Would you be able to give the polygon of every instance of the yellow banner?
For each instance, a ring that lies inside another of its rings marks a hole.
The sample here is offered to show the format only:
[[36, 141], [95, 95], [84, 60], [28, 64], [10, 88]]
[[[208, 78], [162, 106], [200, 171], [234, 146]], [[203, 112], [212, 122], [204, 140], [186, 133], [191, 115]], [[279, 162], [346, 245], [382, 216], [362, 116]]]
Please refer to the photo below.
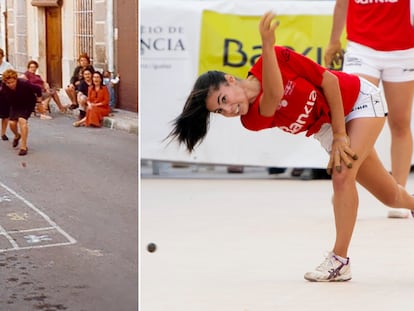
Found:
[[[199, 74], [209, 70], [218, 70], [226, 72], [242, 78], [246, 76], [248, 70], [255, 62], [257, 58], [261, 53], [261, 43], [260, 34], [258, 28], [260, 16], [245, 16], [219, 13], [211, 11], [204, 11], [202, 15], [199, 67]], [[281, 15], [276, 18], [281, 22], [276, 32], [276, 44], [289, 47], [297, 52], [307, 56], [322, 65], [324, 49], [328, 43], [331, 29], [332, 20], [332, 16], [328, 15]], [[342, 39], [342, 46], [345, 47], [345, 34]]]

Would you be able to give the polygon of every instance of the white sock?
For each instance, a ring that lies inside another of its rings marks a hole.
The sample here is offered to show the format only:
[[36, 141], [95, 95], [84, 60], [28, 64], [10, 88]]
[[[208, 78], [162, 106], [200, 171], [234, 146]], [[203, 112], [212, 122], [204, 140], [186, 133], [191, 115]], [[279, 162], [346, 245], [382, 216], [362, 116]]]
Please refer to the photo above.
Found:
[[349, 257], [345, 258], [342, 257], [335, 254], [334, 253], [335, 258], [343, 264], [348, 264], [349, 260]]

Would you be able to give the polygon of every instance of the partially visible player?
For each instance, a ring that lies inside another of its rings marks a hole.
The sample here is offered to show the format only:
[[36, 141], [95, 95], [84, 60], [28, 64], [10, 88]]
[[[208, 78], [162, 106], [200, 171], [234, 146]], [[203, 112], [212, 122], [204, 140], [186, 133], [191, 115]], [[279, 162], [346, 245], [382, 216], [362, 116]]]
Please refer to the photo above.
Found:
[[[410, 0], [386, 1], [370, 1], [336, 0], [330, 41], [326, 50], [324, 59], [327, 66], [334, 66], [337, 58], [341, 56], [342, 50], [340, 38], [346, 23], [348, 44], [344, 58], [343, 71], [360, 75], [378, 87], [381, 81], [388, 108], [388, 122], [391, 133], [391, 166], [392, 175], [401, 186], [405, 188], [410, 170], [413, 151], [413, 139], [411, 131], [411, 119], [414, 90], [414, 29], [411, 22], [410, 5]], [[389, 209], [388, 218], [408, 218], [411, 214], [407, 209]]]

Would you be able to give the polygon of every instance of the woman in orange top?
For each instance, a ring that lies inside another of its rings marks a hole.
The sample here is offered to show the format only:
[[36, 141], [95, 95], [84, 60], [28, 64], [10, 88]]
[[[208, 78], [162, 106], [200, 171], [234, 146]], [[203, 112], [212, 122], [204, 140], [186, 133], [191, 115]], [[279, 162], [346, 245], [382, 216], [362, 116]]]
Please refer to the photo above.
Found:
[[80, 120], [73, 123], [73, 126], [78, 127], [83, 125], [88, 126], [101, 127], [103, 118], [109, 115], [110, 110], [109, 103], [110, 99], [110, 95], [108, 89], [103, 84], [103, 78], [101, 72], [94, 72], [92, 78], [92, 84], [89, 88], [88, 92], [88, 96], [86, 116]]

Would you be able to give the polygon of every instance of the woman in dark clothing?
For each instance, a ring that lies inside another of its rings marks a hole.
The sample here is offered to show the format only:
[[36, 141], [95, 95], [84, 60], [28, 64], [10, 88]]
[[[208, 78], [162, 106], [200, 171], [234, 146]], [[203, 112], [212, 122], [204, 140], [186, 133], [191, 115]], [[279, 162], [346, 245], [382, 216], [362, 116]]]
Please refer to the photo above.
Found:
[[77, 101], [79, 105], [79, 119], [83, 119], [86, 115], [86, 111], [88, 104], [87, 105], [88, 99], [88, 91], [89, 87], [93, 85], [92, 80], [92, 76], [94, 72], [94, 71], [93, 67], [89, 66], [84, 69], [83, 70], [82, 75], [82, 79], [79, 84], [78, 86]]
[[42, 97], [42, 92], [39, 86], [32, 84], [28, 81], [23, 79], [18, 79], [16, 70], [9, 69], [3, 72], [1, 95], [3, 101], [10, 106], [9, 118], [10, 130], [14, 133], [13, 148], [17, 147], [20, 139], [22, 140], [18, 155], [25, 156], [28, 150], [27, 145], [28, 131], [29, 133], [28, 120], [35, 107], [36, 103], [41, 101]]
[[85, 53], [81, 53], [78, 59], [78, 61], [79, 65], [75, 68], [69, 84], [65, 89], [66, 92], [72, 103], [70, 107], [68, 108], [73, 109], [74, 109], [78, 107], [77, 96], [76, 94], [78, 90], [78, 87], [82, 79], [82, 74], [84, 69], [88, 67], [91, 67], [93, 72], [94, 71], [93, 67], [90, 63], [90, 59], [88, 55]]
[[42, 90], [42, 102], [36, 106], [36, 111], [40, 113], [40, 119], [51, 119], [47, 112], [50, 111], [50, 102], [52, 98], [56, 104], [61, 112], [63, 113], [66, 111], [66, 107], [61, 102], [59, 96], [57, 92], [54, 88], [51, 88], [47, 82], [43, 80], [43, 79], [37, 72], [39, 65], [35, 60], [29, 60], [27, 67], [27, 71], [20, 77], [26, 79], [33, 84], [38, 85]]

